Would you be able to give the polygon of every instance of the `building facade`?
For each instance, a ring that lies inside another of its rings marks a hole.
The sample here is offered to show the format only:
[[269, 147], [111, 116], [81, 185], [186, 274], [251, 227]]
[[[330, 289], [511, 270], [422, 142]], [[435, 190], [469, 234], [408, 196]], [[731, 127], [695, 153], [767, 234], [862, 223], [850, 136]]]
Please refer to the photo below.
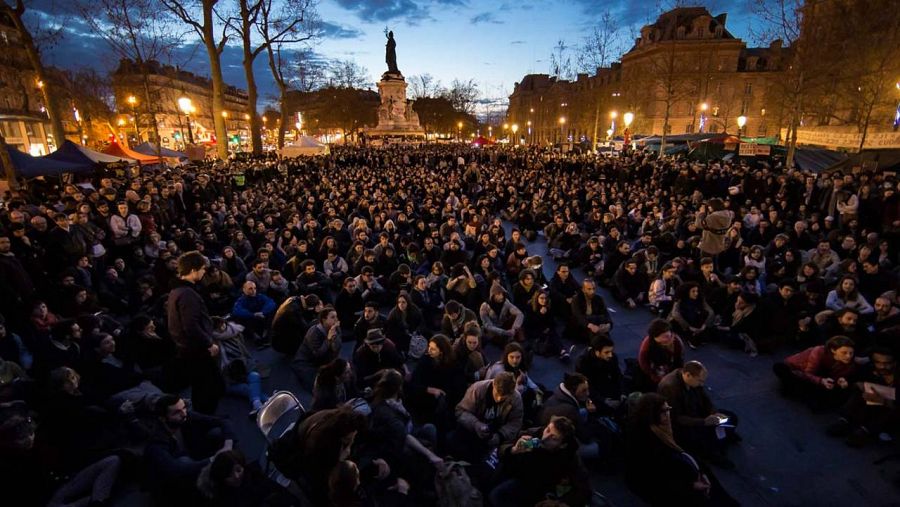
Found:
[[11, 21], [0, 13], [0, 128], [7, 144], [16, 149], [36, 156], [50, 153], [53, 142], [48, 142], [49, 126], [45, 124], [47, 117], [43, 109], [41, 89], [24, 47], [20, 41], [18, 33]]
[[[529, 75], [516, 85], [509, 99], [508, 121], [518, 126], [519, 141], [539, 144], [599, 140], [623, 135], [625, 112], [632, 113], [631, 133], [646, 135], [725, 132], [757, 137], [778, 135], [780, 113], [769, 100], [770, 86], [779, 78], [787, 50], [777, 40], [767, 48], [749, 48], [725, 28], [726, 15], [713, 16], [703, 7], [674, 9], [662, 14], [655, 23], [643, 27], [633, 47], [608, 68], [599, 68], [594, 75], [580, 74], [574, 80], [562, 80], [545, 74]], [[742, 129], [738, 128], [738, 116], [747, 120]]]
[[[212, 93], [212, 80], [168, 65], [152, 61], [145, 63], [148, 86], [144, 86], [144, 73], [140, 66], [132, 61], [123, 59], [112, 75], [113, 90], [119, 118], [119, 128], [126, 133], [132, 144], [154, 139], [153, 123], [155, 119], [162, 146], [172, 149], [183, 149], [186, 143], [210, 143], [217, 142], [213, 120]], [[229, 146], [235, 148], [249, 146], [249, 118], [246, 110], [248, 101], [247, 92], [232, 86], [227, 86], [225, 92], [225, 115]], [[189, 115], [184, 112], [185, 97], [191, 108]]]

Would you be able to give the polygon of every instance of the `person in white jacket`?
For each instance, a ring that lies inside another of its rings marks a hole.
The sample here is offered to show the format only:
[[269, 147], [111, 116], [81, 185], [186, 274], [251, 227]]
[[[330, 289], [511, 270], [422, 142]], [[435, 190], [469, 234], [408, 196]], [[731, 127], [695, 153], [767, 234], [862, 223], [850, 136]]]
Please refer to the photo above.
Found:
[[122, 200], [117, 203], [117, 213], [110, 215], [109, 224], [112, 235], [113, 242], [118, 246], [128, 245], [136, 241], [140, 236], [142, 230], [142, 226], [139, 218], [134, 214], [130, 213], [129, 207], [126, 201]]

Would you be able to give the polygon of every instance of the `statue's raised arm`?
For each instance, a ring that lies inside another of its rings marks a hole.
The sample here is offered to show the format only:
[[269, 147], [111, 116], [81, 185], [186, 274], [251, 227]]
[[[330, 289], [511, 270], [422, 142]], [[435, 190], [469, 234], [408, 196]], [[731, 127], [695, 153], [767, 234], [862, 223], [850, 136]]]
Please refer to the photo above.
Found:
[[400, 73], [400, 72], [397, 66], [396, 47], [396, 43], [392, 31], [387, 33], [386, 54], [386, 62], [388, 66], [388, 72], [391, 73]]

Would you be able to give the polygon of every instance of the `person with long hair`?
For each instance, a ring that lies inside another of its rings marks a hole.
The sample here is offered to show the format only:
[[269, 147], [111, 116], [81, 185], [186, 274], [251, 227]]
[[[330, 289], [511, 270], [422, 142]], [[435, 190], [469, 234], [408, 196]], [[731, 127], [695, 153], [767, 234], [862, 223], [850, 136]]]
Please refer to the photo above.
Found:
[[319, 368], [318, 373], [314, 381], [312, 403], [310, 408], [311, 412], [327, 409], [335, 408], [356, 396], [355, 381], [354, 373], [351, 364], [345, 359], [338, 357]]
[[838, 282], [837, 286], [828, 293], [826, 300], [826, 307], [831, 310], [836, 311], [846, 308], [852, 309], [861, 314], [870, 314], [874, 312], [874, 309], [859, 292], [856, 278], [851, 275], [844, 275]]
[[396, 299], [396, 304], [389, 312], [384, 329], [385, 335], [397, 345], [398, 349], [404, 352], [408, 351], [412, 335], [417, 334], [422, 334], [425, 330], [425, 320], [421, 311], [416, 305], [412, 303], [409, 295], [405, 290], [401, 290]]
[[680, 286], [676, 292], [675, 302], [668, 320], [673, 323], [679, 334], [686, 338], [688, 344], [693, 348], [703, 344], [711, 335], [715, 313], [706, 301], [700, 290], [699, 284], [695, 282], [689, 282]]
[[426, 355], [422, 358], [413, 373], [410, 383], [410, 405], [414, 410], [414, 416], [424, 422], [431, 422], [442, 428], [452, 416], [453, 408], [462, 396], [465, 383], [462, 372], [457, 365], [452, 345], [448, 337], [441, 334], [435, 334], [429, 341]]
[[666, 317], [674, 304], [674, 300], [675, 292], [681, 281], [677, 274], [677, 270], [673, 263], [667, 262], [662, 268], [658, 276], [653, 281], [650, 286], [648, 293], [648, 300], [652, 309], [662, 317]]
[[655, 319], [649, 324], [647, 334], [641, 343], [638, 354], [638, 363], [645, 378], [640, 379], [644, 382], [639, 382], [642, 391], [655, 390], [660, 380], [670, 372], [684, 365], [684, 347], [683, 342], [673, 330], [670, 322], [660, 319]]
[[461, 336], [454, 341], [453, 348], [458, 367], [461, 368], [467, 385], [479, 380], [481, 380], [488, 362], [482, 348], [482, 332], [480, 326], [475, 322], [469, 322], [464, 326], [464, 330]]
[[530, 300], [525, 306], [525, 326], [526, 344], [536, 353], [545, 357], [557, 357], [562, 361], [569, 361], [569, 351], [562, 344], [557, 333], [555, 315], [552, 309], [552, 302], [550, 292], [544, 288], [533, 294]]
[[628, 451], [626, 455], [625, 480], [630, 490], [643, 500], [653, 506], [674, 505], [708, 506], [740, 505], [730, 497], [708, 468], [684, 450], [675, 440], [671, 422], [671, 406], [660, 394], [646, 393], [641, 396], [631, 416], [626, 433]]

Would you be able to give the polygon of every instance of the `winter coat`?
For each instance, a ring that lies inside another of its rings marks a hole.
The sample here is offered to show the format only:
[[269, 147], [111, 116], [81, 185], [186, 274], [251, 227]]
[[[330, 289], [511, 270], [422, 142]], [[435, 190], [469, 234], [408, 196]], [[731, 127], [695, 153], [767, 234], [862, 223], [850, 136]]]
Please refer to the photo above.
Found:
[[[487, 408], [488, 397], [493, 396], [493, 382], [489, 380], [476, 382], [469, 387], [464, 397], [456, 406], [455, 414], [458, 422], [461, 426], [474, 433], [476, 425], [482, 422]], [[499, 411], [500, 426], [498, 431], [502, 443], [512, 442], [516, 437], [523, 424], [524, 409], [521, 397], [516, 391], [506, 397], [501, 404]]]

